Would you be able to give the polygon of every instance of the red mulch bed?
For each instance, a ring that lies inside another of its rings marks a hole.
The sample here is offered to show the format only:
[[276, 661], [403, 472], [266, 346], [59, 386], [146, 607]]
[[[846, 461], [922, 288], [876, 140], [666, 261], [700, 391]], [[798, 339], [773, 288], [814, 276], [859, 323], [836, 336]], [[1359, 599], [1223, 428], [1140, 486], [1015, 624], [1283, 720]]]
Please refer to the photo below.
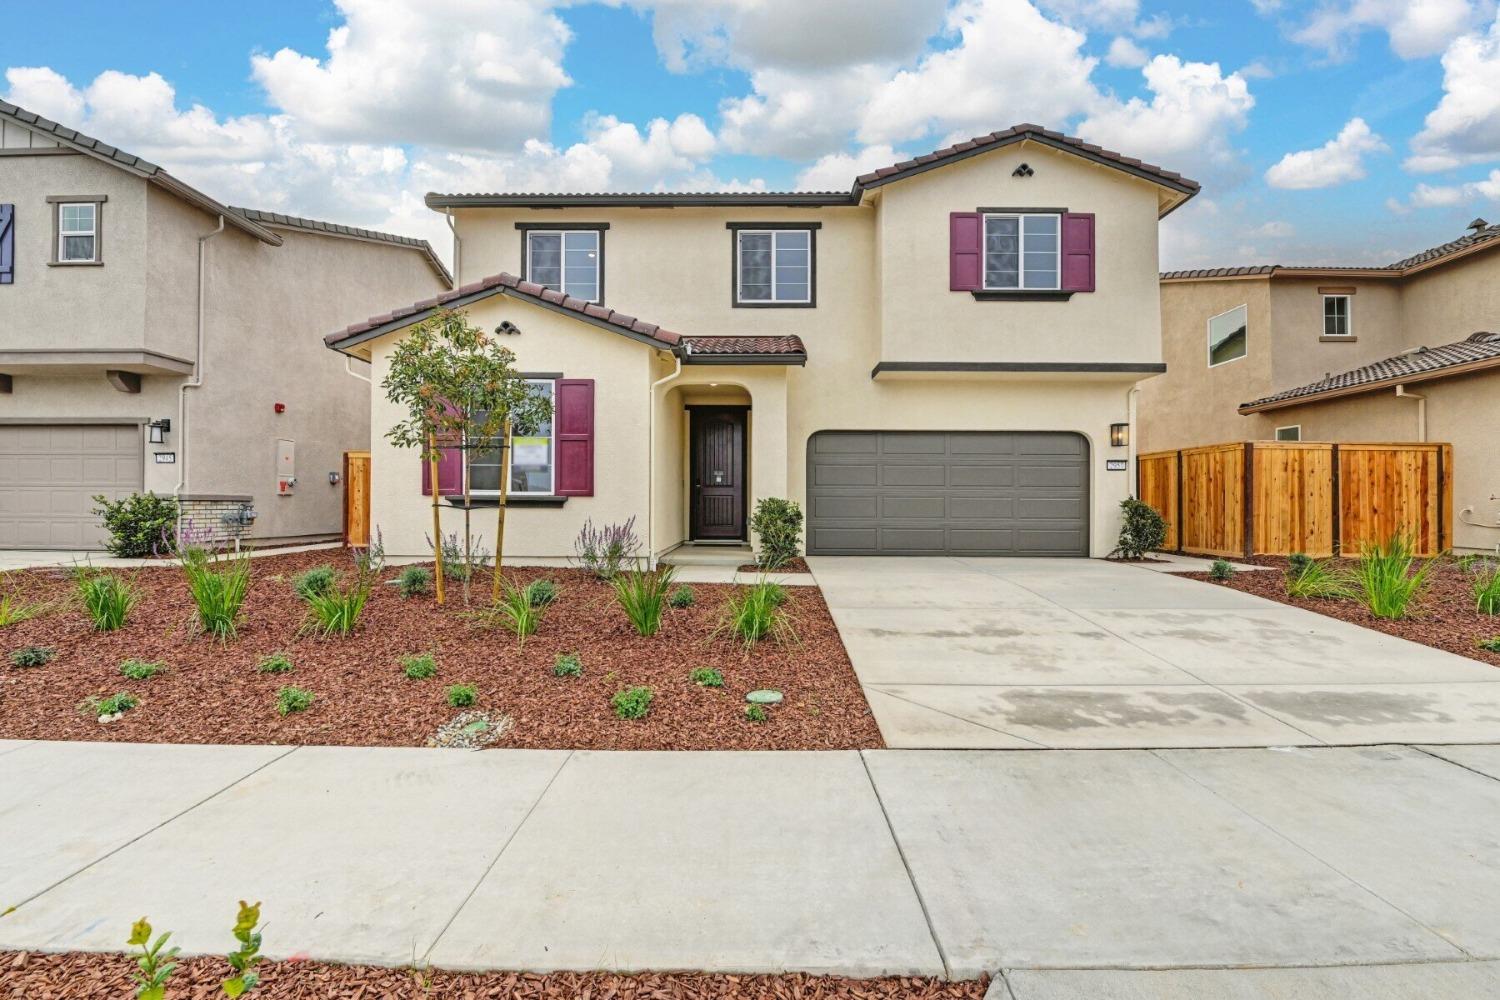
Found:
[[[304, 962], [263, 963], [259, 968], [261, 984], [248, 995], [259, 1000], [479, 1000], [498, 997], [507, 1000], [734, 1000], [982, 1000], [988, 979], [952, 982], [910, 976], [863, 980], [801, 974], [769, 975], [738, 975], [687, 973], [614, 974], [610, 973], [456, 973]], [[0, 953], [0, 998], [20, 1000], [88, 1000], [134, 996], [133, 962], [124, 955]], [[185, 959], [167, 985], [168, 1000], [205, 1000], [223, 996], [219, 985], [230, 972], [226, 961], [216, 958]]]
[[[57, 657], [43, 667], [18, 668], [0, 659], [0, 738], [188, 743], [420, 746], [459, 711], [446, 705], [445, 690], [452, 683], [478, 687], [476, 710], [511, 715], [516, 725], [492, 746], [605, 749], [840, 749], [881, 747], [881, 738], [821, 594], [813, 587], [788, 588], [795, 642], [762, 641], [747, 653], [726, 633], [713, 638], [732, 585], [694, 585], [695, 606], [666, 610], [660, 634], [644, 639], [633, 631], [607, 585], [576, 569], [515, 568], [505, 575], [518, 586], [542, 576], [558, 583], [562, 594], [521, 650], [509, 631], [476, 629], [468, 618], [456, 584], [450, 583], [447, 607], [440, 608], [431, 596], [402, 599], [393, 585], [378, 585], [355, 632], [348, 640], [296, 636], [305, 608], [291, 586], [295, 574], [325, 562], [345, 573], [351, 565], [346, 553], [329, 550], [255, 558], [239, 638], [222, 645], [192, 632], [193, 607], [182, 573], [176, 566], [150, 567], [134, 574], [145, 596], [118, 633], [97, 633], [78, 603], [0, 630], [0, 655], [31, 644], [55, 647]], [[60, 570], [12, 573], [11, 586], [27, 597], [65, 598], [74, 590], [70, 578]], [[122, 691], [135, 693], [141, 704], [114, 723], [102, 724], [75, 707], [86, 698]], [[650, 686], [656, 694], [647, 719], [621, 722], [612, 713], [610, 697], [636, 684]], [[782, 690], [786, 699], [764, 724], [744, 719], [745, 693], [765, 686]], [[276, 691], [286, 684], [312, 690], [317, 698], [310, 710], [281, 717], [274, 708]], [[423, 682], [404, 679], [399, 658], [425, 651], [436, 655], [439, 675]], [[144, 681], [126, 680], [118, 670], [126, 658], [165, 662], [168, 672]], [[585, 673], [579, 678], [556, 678], [550, 672], [556, 653], [580, 653]], [[258, 674], [254, 668], [262, 655], [287, 652], [295, 666], [289, 674]], [[692, 668], [717, 667], [726, 678], [723, 689], [700, 688], [688, 679]], [[488, 601], [489, 577], [474, 584], [475, 608]]]
[[[793, 557], [773, 573], [808, 573], [810, 570], [805, 560], [801, 557]], [[738, 567], [739, 572], [758, 573], [762, 572], [761, 568], [754, 563], [747, 563]]]
[[[1184, 573], [1183, 577], [1209, 582], [1306, 609], [1500, 667], [1500, 654], [1479, 649], [1476, 643], [1500, 636], [1500, 617], [1481, 613], [1476, 608], [1468, 573], [1455, 562], [1445, 559], [1434, 570], [1429, 588], [1416, 607], [1415, 614], [1403, 620], [1388, 620], [1374, 617], [1356, 600], [1291, 598], [1286, 591], [1286, 558], [1259, 556], [1239, 561], [1275, 567], [1277, 572], [1255, 571], [1238, 572], [1225, 582], [1210, 581], [1206, 573]], [[1335, 565], [1346, 569], [1354, 564], [1355, 560], [1334, 560]]]

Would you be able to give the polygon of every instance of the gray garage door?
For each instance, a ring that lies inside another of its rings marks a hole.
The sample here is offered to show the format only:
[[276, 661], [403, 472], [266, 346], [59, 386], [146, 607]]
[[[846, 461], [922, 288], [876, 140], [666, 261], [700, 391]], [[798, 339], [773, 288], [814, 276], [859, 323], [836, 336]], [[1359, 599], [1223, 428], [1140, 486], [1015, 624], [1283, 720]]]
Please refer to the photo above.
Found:
[[96, 516], [92, 514], [93, 494], [121, 497], [142, 488], [142, 448], [139, 425], [56, 425], [0, 425], [0, 548], [88, 549], [102, 547], [104, 534]]
[[1003, 432], [838, 432], [815, 433], [808, 444], [808, 552], [814, 554], [1084, 556], [1088, 554], [1088, 445], [1080, 435], [1069, 433]]

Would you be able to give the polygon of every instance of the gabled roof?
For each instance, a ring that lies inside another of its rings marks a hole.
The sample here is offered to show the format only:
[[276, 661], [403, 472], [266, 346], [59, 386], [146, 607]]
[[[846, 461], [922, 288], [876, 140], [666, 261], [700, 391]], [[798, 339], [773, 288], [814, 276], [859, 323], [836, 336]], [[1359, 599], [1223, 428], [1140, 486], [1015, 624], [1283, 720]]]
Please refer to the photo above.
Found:
[[640, 193], [427, 193], [425, 201], [429, 208], [488, 207], [556, 208], [561, 207], [677, 207], [704, 206], [829, 207], [858, 205], [868, 190], [973, 156], [1020, 142], [1031, 141], [1155, 183], [1181, 196], [1172, 200], [1162, 215], [1169, 213], [1199, 191], [1198, 183], [1169, 170], [1037, 125], [1027, 123], [979, 136], [857, 177], [848, 192], [662, 192]]
[[1238, 412], [1249, 413], [1280, 408], [1330, 397], [1350, 395], [1407, 382], [1430, 380], [1487, 368], [1500, 367], [1500, 333], [1478, 332], [1463, 341], [1432, 348], [1423, 347], [1305, 385], [1239, 405]]
[[1266, 276], [1307, 277], [1326, 276], [1354, 276], [1384, 279], [1396, 279], [1441, 263], [1454, 256], [1500, 247], [1500, 225], [1489, 226], [1477, 219], [1470, 232], [1464, 236], [1387, 265], [1356, 266], [1350, 265], [1291, 265], [1269, 264], [1191, 269], [1162, 272], [1159, 276], [1162, 281], [1175, 281]]
[[338, 237], [390, 244], [405, 247], [422, 252], [430, 264], [449, 287], [453, 284], [452, 275], [435, 253], [427, 240], [283, 214], [235, 206], [231, 206], [230, 211], [240, 214], [251, 221], [269, 227], [277, 227]]

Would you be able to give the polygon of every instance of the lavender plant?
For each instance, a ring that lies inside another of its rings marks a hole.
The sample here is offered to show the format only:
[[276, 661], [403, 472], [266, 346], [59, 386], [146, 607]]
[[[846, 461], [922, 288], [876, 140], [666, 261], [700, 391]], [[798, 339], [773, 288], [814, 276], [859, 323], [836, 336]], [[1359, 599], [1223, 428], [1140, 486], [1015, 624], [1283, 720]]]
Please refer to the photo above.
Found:
[[634, 532], [635, 516], [622, 523], [595, 527], [591, 519], [587, 520], [575, 541], [576, 563], [602, 580], [612, 580], [628, 562], [633, 560], [640, 547], [640, 541]]

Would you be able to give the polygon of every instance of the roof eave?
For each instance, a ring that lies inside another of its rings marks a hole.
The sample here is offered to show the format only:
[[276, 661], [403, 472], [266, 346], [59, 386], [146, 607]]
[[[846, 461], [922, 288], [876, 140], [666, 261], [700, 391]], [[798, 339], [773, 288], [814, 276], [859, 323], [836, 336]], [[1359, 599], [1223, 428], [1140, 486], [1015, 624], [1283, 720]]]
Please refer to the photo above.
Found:
[[526, 193], [456, 194], [428, 192], [423, 199], [429, 209], [489, 207], [502, 207], [542, 209], [624, 207], [659, 208], [692, 207], [834, 207], [855, 205], [858, 201], [852, 193], [799, 192], [779, 193], [747, 192], [673, 195], [669, 193], [657, 194], [598, 193], [594, 194], [530, 194]]
[[1294, 406], [1381, 391], [1403, 385], [1436, 380], [1500, 367], [1500, 356], [1457, 364], [1421, 372], [1400, 375], [1354, 386], [1348, 386], [1278, 400], [1256, 401], [1240, 405], [1237, 410], [1240, 414], [1245, 415], [1289, 408]]
[[673, 352], [682, 359], [684, 365], [764, 365], [805, 366], [807, 359], [806, 353], [758, 354], [714, 354], [692, 353], [679, 348]]
[[252, 221], [205, 194], [179, 180], [164, 170], [159, 170], [145, 178], [148, 182], [156, 184], [181, 199], [210, 214], [221, 216], [225, 222], [267, 244], [274, 246], [284, 245], [282, 238], [267, 228]]

